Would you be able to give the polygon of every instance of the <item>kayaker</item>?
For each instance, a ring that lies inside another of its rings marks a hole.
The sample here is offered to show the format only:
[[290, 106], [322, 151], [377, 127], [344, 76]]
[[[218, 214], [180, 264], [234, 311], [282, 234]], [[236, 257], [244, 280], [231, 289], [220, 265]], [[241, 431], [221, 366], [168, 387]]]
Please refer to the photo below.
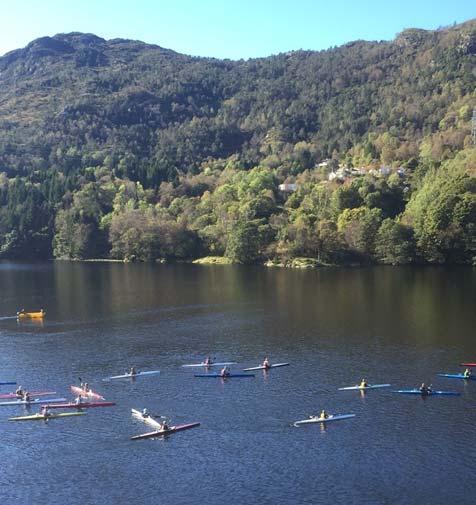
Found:
[[262, 365], [265, 369], [269, 369], [270, 368], [270, 364], [268, 359], [266, 356], [262, 364]]
[[31, 400], [31, 399], [30, 395], [28, 391], [24, 391], [23, 393], [22, 400], [26, 402], [30, 402]]
[[82, 398], [80, 395], [76, 397], [74, 401], [74, 402], [76, 405], [80, 405], [82, 402]]
[[222, 377], [226, 377], [230, 375], [230, 372], [228, 366], [224, 366], [220, 372], [220, 376]]
[[467, 378], [471, 377], [472, 373], [470, 369], [468, 368], [467, 367], [463, 374], [464, 377]]
[[212, 361], [210, 356], [207, 356], [204, 362], [205, 367], [206, 366], [208, 366], [212, 365]]
[[422, 394], [427, 394], [431, 393], [431, 385], [427, 387], [425, 383], [422, 383], [419, 389]]
[[144, 408], [142, 411], [142, 417], [144, 418], [146, 418], [150, 417], [150, 416], [149, 412], [147, 408]]
[[364, 388], [368, 387], [369, 385], [367, 381], [365, 380], [367, 379], [362, 379], [359, 387]]
[[89, 386], [87, 382], [83, 384], [82, 383], [82, 387], [83, 391], [87, 393], [89, 390]]
[[319, 417], [319, 419], [327, 419], [329, 418], [329, 414], [324, 410], [326, 409], [323, 409], [320, 414]]
[[49, 410], [48, 406], [43, 406], [40, 411], [41, 415], [46, 418], [50, 416], [51, 415], [50, 408]]
[[159, 431], [164, 431], [169, 430], [169, 427], [166, 421], [163, 421], [162, 423]]
[[130, 369], [129, 374], [130, 375], [132, 376], [137, 374], [136, 368], [133, 365]]
[[22, 398], [24, 392], [22, 387], [21, 385], [16, 389], [15, 393], [18, 398]]

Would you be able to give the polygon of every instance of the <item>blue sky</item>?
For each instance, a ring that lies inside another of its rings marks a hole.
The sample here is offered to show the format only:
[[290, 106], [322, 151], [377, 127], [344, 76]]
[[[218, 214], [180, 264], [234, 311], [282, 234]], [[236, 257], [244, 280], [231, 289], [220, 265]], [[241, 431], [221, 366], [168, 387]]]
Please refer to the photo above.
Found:
[[94, 33], [105, 38], [127, 38], [141, 40], [187, 54], [235, 59], [264, 56], [297, 49], [324, 49], [358, 39], [371, 40], [391, 40], [400, 30], [411, 27], [433, 29], [476, 17], [476, 0], [398, 0], [391, 2], [384, 0], [228, 0], [0, 0], [0, 54], [24, 46], [33, 39], [62, 32], [80, 31]]

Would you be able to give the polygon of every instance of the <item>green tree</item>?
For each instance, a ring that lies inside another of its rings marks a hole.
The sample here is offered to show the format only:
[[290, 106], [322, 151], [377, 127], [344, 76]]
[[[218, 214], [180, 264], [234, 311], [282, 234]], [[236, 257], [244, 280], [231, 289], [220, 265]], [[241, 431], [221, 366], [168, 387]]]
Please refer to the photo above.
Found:
[[376, 239], [375, 254], [378, 261], [385, 264], [398, 265], [411, 263], [414, 259], [415, 247], [412, 229], [397, 222], [387, 217], [382, 223], [378, 231]]

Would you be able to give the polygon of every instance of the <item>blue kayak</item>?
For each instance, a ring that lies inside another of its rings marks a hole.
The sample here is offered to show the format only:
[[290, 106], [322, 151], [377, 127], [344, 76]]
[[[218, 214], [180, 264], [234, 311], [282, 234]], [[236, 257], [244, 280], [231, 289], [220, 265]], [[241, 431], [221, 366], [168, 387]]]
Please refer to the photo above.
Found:
[[0, 382], [0, 385], [15, 385], [18, 383], [16, 382]]
[[250, 374], [232, 373], [228, 375], [224, 376], [218, 373], [212, 373], [208, 374], [197, 374], [193, 375], [196, 377], [207, 378], [224, 378], [222, 379], [231, 378], [238, 378], [251, 377], [255, 377], [255, 375], [254, 374]]
[[462, 375], [461, 373], [455, 374], [440, 373], [436, 375], [443, 377], [456, 379], [471, 380], [476, 380], [476, 375], [466, 376], [465, 377], [463, 373]]
[[454, 396], [459, 395], [462, 393], [451, 391], [437, 391], [433, 390], [428, 392], [423, 392], [418, 389], [411, 389], [407, 390], [399, 390], [391, 391], [395, 393], [406, 394], [411, 394], [425, 396], [439, 395], [443, 395]]

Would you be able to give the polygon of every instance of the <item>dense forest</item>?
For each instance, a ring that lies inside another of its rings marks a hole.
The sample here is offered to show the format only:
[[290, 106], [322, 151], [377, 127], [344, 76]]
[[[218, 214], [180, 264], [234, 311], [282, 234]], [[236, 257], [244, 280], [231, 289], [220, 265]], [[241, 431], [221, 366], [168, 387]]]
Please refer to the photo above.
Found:
[[476, 264], [476, 147], [472, 133], [472, 118], [476, 103], [476, 20], [462, 24], [431, 31], [408, 29], [389, 42], [358, 41], [324, 51], [296, 51], [265, 58], [235, 61], [185, 56], [160, 47], [123, 39], [106, 40], [90, 34], [73, 33], [41, 38], [0, 58], [0, 258], [113, 258], [134, 261], [191, 259], [217, 255], [239, 263], [289, 264], [298, 257], [306, 264], [419, 263], [449, 263]]

